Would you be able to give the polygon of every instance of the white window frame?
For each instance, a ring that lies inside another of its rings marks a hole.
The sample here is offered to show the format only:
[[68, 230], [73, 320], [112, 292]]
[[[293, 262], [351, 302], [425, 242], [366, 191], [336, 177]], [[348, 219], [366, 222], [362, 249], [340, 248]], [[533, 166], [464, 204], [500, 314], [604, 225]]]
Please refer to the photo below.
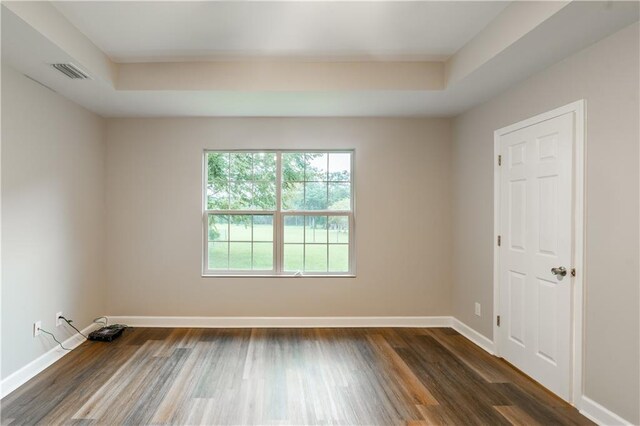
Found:
[[[356, 276], [355, 243], [355, 149], [252, 149], [204, 149], [202, 157], [203, 172], [202, 177], [202, 211], [203, 238], [202, 251], [202, 276], [214, 278], [219, 277], [322, 277], [345, 277], [352, 278]], [[276, 210], [209, 210], [207, 200], [208, 169], [207, 158], [208, 153], [276, 153]], [[283, 210], [281, 201], [282, 183], [282, 153], [350, 153], [350, 210]], [[349, 272], [306, 272], [284, 271], [284, 220], [286, 216], [346, 216], [349, 220]], [[210, 215], [273, 215], [273, 270], [214, 270], [208, 268], [208, 220]]]

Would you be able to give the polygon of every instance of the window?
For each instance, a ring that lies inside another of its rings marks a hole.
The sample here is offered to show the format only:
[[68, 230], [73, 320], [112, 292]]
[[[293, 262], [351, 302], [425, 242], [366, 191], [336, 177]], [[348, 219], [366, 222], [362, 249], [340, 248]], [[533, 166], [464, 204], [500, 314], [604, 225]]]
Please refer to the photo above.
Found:
[[204, 157], [205, 167], [204, 190], [204, 275], [353, 275], [354, 202], [353, 191], [353, 151], [206, 151]]

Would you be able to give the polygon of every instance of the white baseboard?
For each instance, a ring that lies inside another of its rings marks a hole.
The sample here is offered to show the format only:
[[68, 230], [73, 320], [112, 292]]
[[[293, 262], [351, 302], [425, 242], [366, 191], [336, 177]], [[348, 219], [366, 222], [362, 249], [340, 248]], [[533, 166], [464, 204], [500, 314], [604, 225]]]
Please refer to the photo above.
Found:
[[348, 327], [451, 327], [453, 318], [448, 316], [410, 317], [189, 317], [167, 316], [109, 316], [109, 324], [120, 323], [135, 327], [163, 327], [204, 328], [275, 328]]
[[[8, 376], [0, 382], [0, 398], [3, 398], [44, 370], [52, 364], [70, 352], [63, 349], [58, 345], [18, 370]], [[63, 346], [70, 349], [75, 349], [86, 340], [77, 333], [72, 336], [63, 342]], [[88, 334], [100, 325], [92, 324], [82, 330], [82, 334]]]
[[596, 402], [585, 396], [582, 396], [580, 406], [580, 413], [599, 425], [608, 426], [631, 425], [633, 424]]
[[495, 346], [494, 342], [483, 335], [479, 333], [467, 325], [456, 318], [452, 318], [452, 327], [459, 333], [489, 353], [495, 356]]
[[300, 328], [323, 327], [442, 327], [452, 327], [462, 335], [483, 349], [491, 354], [495, 353], [494, 343], [490, 340], [455, 318], [448, 316], [404, 317], [190, 317], [168, 316], [109, 316], [109, 323], [120, 323], [135, 327], [150, 327], [219, 328]]

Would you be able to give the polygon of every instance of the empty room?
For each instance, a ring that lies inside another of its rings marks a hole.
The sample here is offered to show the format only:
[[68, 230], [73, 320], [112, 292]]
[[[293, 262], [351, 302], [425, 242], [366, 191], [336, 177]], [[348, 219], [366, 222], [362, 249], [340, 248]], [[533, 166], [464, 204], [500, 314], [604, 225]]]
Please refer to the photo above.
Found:
[[640, 425], [640, 1], [239, 1], [1, 1], [0, 258], [1, 262], [0, 423], [6, 425]]

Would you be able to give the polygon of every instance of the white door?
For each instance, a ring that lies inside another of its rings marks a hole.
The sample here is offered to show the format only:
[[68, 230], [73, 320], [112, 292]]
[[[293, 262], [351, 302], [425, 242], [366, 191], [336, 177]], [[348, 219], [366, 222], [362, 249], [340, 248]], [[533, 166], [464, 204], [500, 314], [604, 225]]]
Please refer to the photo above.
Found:
[[571, 401], [572, 278], [571, 273], [573, 231], [572, 212], [572, 162], [575, 132], [574, 113], [568, 113], [511, 132], [500, 136], [498, 140], [501, 158], [500, 174], [499, 233], [501, 240], [498, 257], [499, 285], [499, 352], [502, 357], [565, 400]]

